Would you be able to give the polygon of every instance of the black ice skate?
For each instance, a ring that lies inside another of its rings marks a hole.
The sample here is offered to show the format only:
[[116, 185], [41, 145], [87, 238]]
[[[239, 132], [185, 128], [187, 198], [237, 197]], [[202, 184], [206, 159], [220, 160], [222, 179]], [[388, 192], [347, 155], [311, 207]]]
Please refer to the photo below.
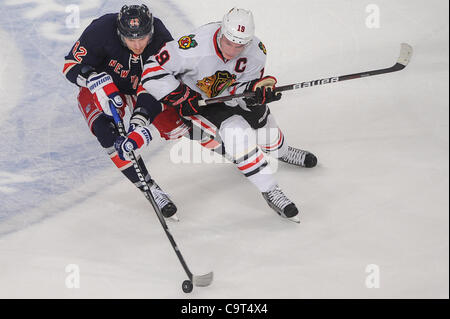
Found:
[[303, 167], [310, 168], [314, 167], [317, 163], [317, 159], [315, 155], [307, 151], [295, 148], [288, 146], [288, 150], [287, 152], [283, 157], [279, 158], [279, 160], [287, 163]]
[[300, 223], [300, 219], [298, 217], [298, 210], [294, 203], [287, 198], [278, 185], [277, 185], [268, 192], [263, 192], [262, 194], [264, 198], [267, 202], [269, 206], [273, 209], [281, 216], [297, 223]]
[[176, 211], [177, 213], [177, 208], [173, 202], [169, 198], [167, 193], [166, 193], [157, 185], [155, 181], [151, 181], [147, 184], [151, 185], [150, 190], [162, 214], [165, 218], [173, 218], [173, 219], [178, 221], [178, 219], [175, 215]]

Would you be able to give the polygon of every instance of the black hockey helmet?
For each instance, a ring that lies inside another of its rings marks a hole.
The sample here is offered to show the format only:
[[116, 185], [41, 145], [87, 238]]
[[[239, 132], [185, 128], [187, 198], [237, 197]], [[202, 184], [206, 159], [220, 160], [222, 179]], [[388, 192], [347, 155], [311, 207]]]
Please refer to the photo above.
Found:
[[118, 15], [118, 34], [126, 38], [132, 38], [134, 39], [143, 37], [149, 34], [152, 38], [154, 28], [153, 25], [153, 16], [146, 5], [142, 4], [143, 5], [129, 5], [131, 6], [124, 5], [121, 9]]

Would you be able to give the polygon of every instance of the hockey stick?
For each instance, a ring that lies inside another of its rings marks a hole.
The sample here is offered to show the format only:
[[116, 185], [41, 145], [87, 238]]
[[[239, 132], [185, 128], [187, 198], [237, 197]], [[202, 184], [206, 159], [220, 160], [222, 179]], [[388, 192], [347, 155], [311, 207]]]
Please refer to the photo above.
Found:
[[[394, 66], [387, 68], [368, 71], [352, 74], [321, 79], [276, 87], [274, 91], [279, 92], [298, 89], [339, 82], [347, 80], [362, 78], [377, 75], [395, 72], [402, 70], [407, 66], [411, 58], [413, 51], [412, 47], [408, 44], [402, 42], [399, 58]], [[224, 102], [243, 97], [252, 97], [256, 94], [253, 92], [244, 92], [244, 93], [208, 99], [199, 101], [199, 106], [205, 106], [210, 104]]]
[[[181, 264], [192, 284], [198, 287], [204, 287], [208, 286], [212, 283], [213, 277], [213, 272], [209, 272], [208, 274], [197, 276], [192, 274], [183, 257], [171, 233], [170, 232], [166, 222], [159, 209], [151, 192], [148, 184], [145, 180], [142, 170], [135, 156], [134, 152], [130, 152], [131, 161], [135, 169], [140, 181], [144, 187], [143, 187], [145, 195], [152, 205], [161, 224], [177, 256]], [[126, 131], [123, 122], [118, 114], [116, 109], [110, 100], [110, 108], [116, 124], [120, 135], [126, 137]], [[185, 283], [183, 283], [183, 291], [190, 292], [192, 289], [192, 285], [190, 291], [188, 287], [186, 291], [185, 290]]]

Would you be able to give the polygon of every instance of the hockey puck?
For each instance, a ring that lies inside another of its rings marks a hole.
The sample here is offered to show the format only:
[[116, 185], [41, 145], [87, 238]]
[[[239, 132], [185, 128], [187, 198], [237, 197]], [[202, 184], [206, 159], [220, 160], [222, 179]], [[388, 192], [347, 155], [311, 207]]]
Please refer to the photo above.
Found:
[[191, 293], [193, 289], [193, 285], [191, 281], [189, 280], [185, 280], [182, 284], [182, 289], [184, 293]]

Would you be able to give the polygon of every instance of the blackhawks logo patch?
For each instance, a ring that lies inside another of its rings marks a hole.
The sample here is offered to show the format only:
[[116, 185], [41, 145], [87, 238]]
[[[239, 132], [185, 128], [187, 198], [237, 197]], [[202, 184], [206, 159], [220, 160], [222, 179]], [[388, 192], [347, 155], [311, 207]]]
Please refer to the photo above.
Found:
[[197, 86], [210, 98], [215, 97], [222, 93], [226, 89], [232, 85], [236, 80], [236, 75], [231, 74], [227, 71], [218, 71], [214, 73], [216, 74], [206, 77], [201, 80], [197, 81]]
[[199, 44], [194, 39], [195, 35], [187, 35], [189, 36], [184, 36], [182, 37], [178, 40], [179, 48], [184, 50], [195, 47]]
[[265, 55], [267, 54], [266, 51], [266, 49], [263, 43], [261, 42], [259, 42], [259, 45], [258, 45], [261, 50], [262, 50]]

